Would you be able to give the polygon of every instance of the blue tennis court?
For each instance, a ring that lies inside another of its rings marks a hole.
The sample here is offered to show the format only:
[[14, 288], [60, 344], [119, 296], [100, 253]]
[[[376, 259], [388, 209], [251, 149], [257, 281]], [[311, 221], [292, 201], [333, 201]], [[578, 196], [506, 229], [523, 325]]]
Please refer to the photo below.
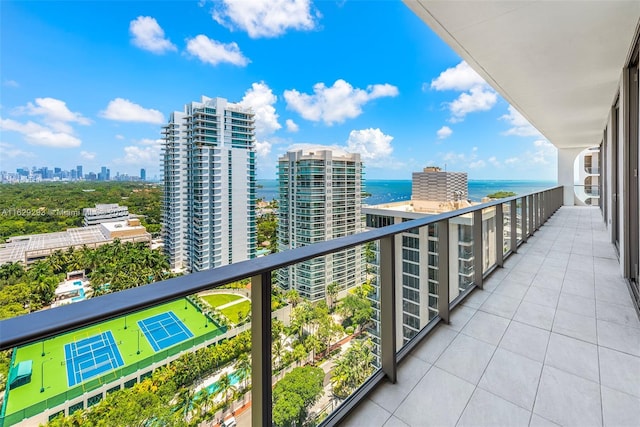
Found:
[[151, 346], [156, 352], [181, 342], [189, 338], [193, 337], [193, 334], [176, 315], [171, 311], [169, 311], [137, 322]]
[[108, 371], [122, 366], [124, 362], [110, 330], [100, 334], [67, 344], [64, 346], [65, 351], [68, 385], [70, 387]]

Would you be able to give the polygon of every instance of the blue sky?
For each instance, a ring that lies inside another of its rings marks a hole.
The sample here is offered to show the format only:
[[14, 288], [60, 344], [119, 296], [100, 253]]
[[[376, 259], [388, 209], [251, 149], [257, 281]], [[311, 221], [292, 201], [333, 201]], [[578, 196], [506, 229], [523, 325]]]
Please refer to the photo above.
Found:
[[258, 179], [275, 179], [276, 158], [296, 143], [333, 145], [362, 153], [368, 179], [410, 179], [412, 172], [433, 164], [454, 171], [467, 171], [470, 179], [527, 179], [556, 180], [556, 150], [400, 1], [235, 0], [190, 2], [184, 1], [2, 1], [0, 20], [0, 170], [14, 172], [17, 167], [45, 166], [70, 169], [82, 163], [85, 172], [98, 170], [103, 164], [115, 172], [137, 175], [145, 167], [149, 178], [159, 174], [160, 129], [171, 111], [182, 110], [184, 104], [208, 96], [218, 96], [253, 107], [258, 117]]

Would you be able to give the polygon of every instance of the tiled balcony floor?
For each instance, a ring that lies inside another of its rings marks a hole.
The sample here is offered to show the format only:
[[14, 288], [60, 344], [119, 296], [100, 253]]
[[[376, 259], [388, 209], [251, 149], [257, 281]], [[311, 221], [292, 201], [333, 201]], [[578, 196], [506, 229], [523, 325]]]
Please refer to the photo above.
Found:
[[357, 407], [344, 424], [351, 426], [601, 426], [640, 426], [640, 326], [599, 209], [584, 207], [562, 207], [528, 242], [485, 282], [485, 290], [477, 290], [460, 306], [453, 311], [450, 325], [441, 325], [399, 365], [397, 384], [383, 383]]

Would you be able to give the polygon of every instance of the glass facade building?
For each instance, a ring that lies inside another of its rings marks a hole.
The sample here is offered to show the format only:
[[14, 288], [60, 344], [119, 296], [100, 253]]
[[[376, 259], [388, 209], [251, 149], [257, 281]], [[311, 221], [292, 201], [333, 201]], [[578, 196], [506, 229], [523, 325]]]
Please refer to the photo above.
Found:
[[168, 124], [163, 127], [162, 169], [163, 173], [163, 227], [162, 232], [165, 251], [169, 257], [172, 269], [191, 272], [206, 270], [255, 257], [256, 238], [255, 207], [256, 172], [255, 167], [255, 134], [254, 113], [249, 109], [228, 102], [222, 98], [208, 98], [203, 96], [201, 101], [185, 105], [184, 111], [171, 113]]
[[[325, 147], [319, 147], [289, 152], [279, 158], [278, 169], [279, 189], [278, 238], [279, 250], [286, 250], [361, 232], [364, 228], [362, 220], [362, 163], [359, 155]], [[337, 282], [340, 292], [365, 281], [362, 248], [356, 247], [317, 258], [281, 270], [278, 274], [278, 284], [283, 290], [296, 289], [302, 297], [314, 301], [326, 298], [326, 286]]]

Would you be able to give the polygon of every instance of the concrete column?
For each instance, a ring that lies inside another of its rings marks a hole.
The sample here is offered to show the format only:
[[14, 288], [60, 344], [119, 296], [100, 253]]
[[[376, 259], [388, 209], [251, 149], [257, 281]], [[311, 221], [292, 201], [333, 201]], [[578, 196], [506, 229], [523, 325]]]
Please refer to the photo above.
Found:
[[563, 205], [572, 206], [575, 204], [574, 199], [574, 163], [579, 153], [587, 147], [581, 147], [579, 148], [558, 148], [557, 173], [557, 177], [558, 185], [563, 186]]

